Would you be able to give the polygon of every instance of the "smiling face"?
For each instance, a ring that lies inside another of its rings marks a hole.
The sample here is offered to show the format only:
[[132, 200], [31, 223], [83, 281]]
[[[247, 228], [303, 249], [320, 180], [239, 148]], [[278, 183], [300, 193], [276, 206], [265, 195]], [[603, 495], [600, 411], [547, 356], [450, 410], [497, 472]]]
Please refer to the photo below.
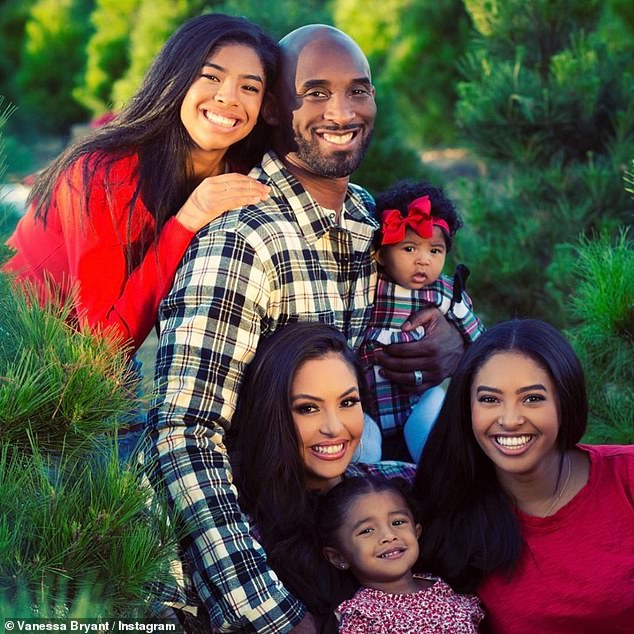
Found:
[[294, 377], [291, 390], [291, 403], [293, 420], [298, 431], [301, 450], [306, 472], [307, 485], [309, 489], [328, 490], [339, 482], [357, 447], [363, 430], [363, 414], [356, 372], [339, 353], [330, 353], [320, 358], [308, 360], [300, 366]]
[[291, 114], [294, 139], [298, 149], [289, 155], [289, 160], [310, 172], [324, 177], [347, 177], [359, 166], [371, 140], [376, 110], [368, 63], [359, 49], [353, 43], [337, 38], [322, 36], [308, 43], [298, 55], [295, 76], [295, 106]]
[[419, 555], [418, 538], [421, 532], [421, 524], [416, 524], [413, 516], [403, 496], [396, 491], [386, 490], [362, 494], [354, 500], [347, 511], [343, 525], [336, 532], [337, 548], [328, 548], [323, 552], [335, 567], [348, 567], [363, 586], [369, 587], [389, 592], [409, 592], [415, 588], [411, 571]]
[[382, 246], [377, 254], [377, 260], [383, 267], [387, 275], [398, 284], [405, 288], [418, 290], [435, 282], [440, 275], [445, 263], [447, 249], [442, 229], [434, 225], [432, 238], [423, 238], [410, 228], [406, 230], [405, 239], [397, 244]]
[[237, 44], [227, 44], [212, 52], [200, 72], [200, 76], [192, 83], [183, 100], [180, 110], [181, 120], [194, 145], [192, 154], [196, 173], [208, 171], [205, 166], [218, 164], [229, 147], [244, 138], [253, 130], [258, 118], [265, 90], [265, 76], [262, 63], [255, 50], [248, 46]]
[[516, 352], [500, 352], [490, 357], [475, 375], [471, 389], [471, 405], [473, 433], [479, 445], [494, 464], [500, 480], [520, 475], [539, 475], [553, 470], [559, 459], [559, 454], [556, 444], [559, 428], [557, 395], [550, 375], [531, 358]]

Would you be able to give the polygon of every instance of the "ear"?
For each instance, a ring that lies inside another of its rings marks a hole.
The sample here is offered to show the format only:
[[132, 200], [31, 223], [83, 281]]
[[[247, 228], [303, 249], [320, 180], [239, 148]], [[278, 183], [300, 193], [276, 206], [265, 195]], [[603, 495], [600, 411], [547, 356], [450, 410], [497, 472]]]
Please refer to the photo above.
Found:
[[421, 538], [420, 537], [422, 533], [422, 525], [419, 523], [418, 522], [415, 526], [416, 534], [417, 538]]
[[265, 123], [271, 126], [278, 126], [280, 122], [277, 100], [274, 94], [269, 92], [265, 97], [262, 105], [260, 114]]
[[331, 547], [325, 547], [322, 549], [322, 553], [327, 560], [336, 568], [343, 570], [347, 569], [349, 565], [342, 553], [338, 549]]
[[379, 265], [383, 266], [384, 264], [383, 249], [379, 247], [374, 254], [374, 258]]

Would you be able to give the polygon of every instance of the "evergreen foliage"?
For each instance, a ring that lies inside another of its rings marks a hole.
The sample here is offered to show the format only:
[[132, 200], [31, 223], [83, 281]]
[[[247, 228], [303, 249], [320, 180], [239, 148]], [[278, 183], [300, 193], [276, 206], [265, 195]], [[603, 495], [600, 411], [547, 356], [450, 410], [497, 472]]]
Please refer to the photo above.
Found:
[[83, 82], [72, 91], [74, 98], [96, 116], [112, 109], [112, 90], [114, 82], [121, 78], [129, 66], [128, 36], [136, 18], [140, 0], [96, 0], [95, 8], [89, 18], [95, 30], [86, 45], [86, 67]]
[[111, 102], [114, 110], [119, 110], [123, 104], [127, 102], [140, 86], [143, 77], [151, 62], [170, 35], [187, 19], [202, 12], [205, 5], [204, 0], [138, 0], [138, 9], [130, 28], [128, 45], [130, 64], [121, 77], [114, 82], [111, 94]]
[[336, 3], [334, 10], [335, 23], [357, 40], [370, 59], [375, 76], [375, 81], [393, 98], [399, 125], [390, 132], [394, 136], [398, 136], [413, 149], [455, 141], [455, 125], [452, 114], [457, 97], [456, 86], [459, 77], [456, 63], [466, 50], [469, 32], [468, 16], [460, 0], [373, 0], [342, 0]]
[[169, 576], [169, 563], [175, 553], [175, 535], [164, 508], [156, 502], [139, 466], [122, 466], [118, 459], [116, 431], [135, 406], [125, 351], [110, 338], [69, 327], [70, 305], [39, 307], [35, 297], [15, 287], [11, 279], [3, 273], [0, 277], [0, 481], [0, 601], [17, 602], [25, 593], [30, 599], [28, 616], [46, 615], [59, 610], [60, 600], [68, 610], [84, 597], [92, 604], [95, 617], [101, 605], [103, 616], [148, 615], [151, 602], [149, 583]]
[[35, 0], [3, 0], [0, 15], [0, 94], [11, 103], [16, 103], [17, 94], [14, 81], [16, 70], [20, 65], [21, 51], [24, 38], [25, 27], [31, 7]]
[[458, 121], [468, 142], [487, 163], [487, 179], [463, 184], [458, 189], [466, 222], [457, 244], [458, 255], [471, 267], [470, 291], [489, 322], [515, 316], [535, 316], [545, 318], [559, 326], [569, 325], [570, 319], [565, 301], [573, 289], [569, 250], [580, 234], [591, 237], [605, 231], [614, 236], [620, 226], [630, 223], [634, 206], [622, 187], [622, 174], [634, 141], [634, 82], [631, 65], [631, 51], [604, 43], [601, 28], [605, 2], [578, 3], [571, 0], [540, 0], [529, 3], [521, 1], [467, 0], [467, 5], [479, 32], [461, 66], [466, 80], [459, 84]]
[[[155, 497], [139, 465], [120, 465], [115, 433], [139, 404], [133, 397], [134, 382], [130, 374], [126, 348], [107, 334], [91, 334], [71, 320], [71, 304], [52, 301], [41, 307], [33, 290], [18, 288], [11, 276], [0, 272], [0, 616], [49, 618], [144, 617], [151, 615], [152, 598], [149, 584], [169, 578], [169, 566], [176, 552], [176, 534], [164, 508]], [[12, 109], [3, 107], [0, 97], [0, 176], [4, 168], [3, 126]]]
[[93, 5], [93, 1], [77, 0], [35, 0], [26, 24], [20, 65], [16, 75], [16, 85], [20, 97], [19, 102], [18, 121], [36, 126], [41, 131], [59, 133], [65, 131], [69, 123], [83, 120], [86, 114], [85, 109], [77, 104], [71, 97], [73, 89], [84, 67], [84, 49], [92, 28], [88, 19]]
[[573, 269], [577, 283], [570, 302], [575, 325], [568, 330], [568, 334], [584, 366], [586, 374], [590, 404], [590, 419], [585, 441], [593, 443], [611, 442], [621, 444], [634, 444], [634, 243], [623, 230], [615, 244], [606, 234], [593, 241], [583, 239], [575, 250]]

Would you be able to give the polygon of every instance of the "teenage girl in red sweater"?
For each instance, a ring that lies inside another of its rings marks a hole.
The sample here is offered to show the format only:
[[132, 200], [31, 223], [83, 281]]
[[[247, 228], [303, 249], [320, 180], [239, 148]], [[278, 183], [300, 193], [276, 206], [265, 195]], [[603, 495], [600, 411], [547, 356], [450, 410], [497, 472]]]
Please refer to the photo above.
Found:
[[255, 25], [244, 19], [213, 13], [189, 20], [169, 39], [152, 64], [139, 91], [113, 121], [66, 150], [40, 176], [31, 192], [28, 211], [7, 243], [17, 252], [3, 267], [22, 281], [32, 282], [42, 300], [55, 296], [73, 300], [75, 317], [94, 331], [109, 331], [136, 351], [155, 324], [159, 303], [168, 292], [182, 256], [197, 231], [225, 210], [259, 202], [267, 197], [269, 188], [244, 174], [261, 156], [264, 129], [258, 118], [267, 89], [273, 83], [277, 65], [277, 44]]

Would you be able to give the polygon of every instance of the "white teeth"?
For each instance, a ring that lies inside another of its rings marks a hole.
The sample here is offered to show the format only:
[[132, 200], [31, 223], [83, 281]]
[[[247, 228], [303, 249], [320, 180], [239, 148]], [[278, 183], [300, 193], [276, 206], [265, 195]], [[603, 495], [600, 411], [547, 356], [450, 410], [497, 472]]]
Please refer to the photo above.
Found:
[[336, 134], [323, 133], [323, 138], [330, 143], [340, 145], [344, 145], [350, 142], [354, 136], [352, 132], [350, 132], [342, 135]]
[[338, 453], [342, 451], [344, 447], [343, 443], [335, 445], [330, 445], [326, 446], [318, 445], [313, 446], [312, 449], [318, 453], [333, 455]]
[[213, 123], [221, 126], [229, 128], [233, 127], [236, 123], [236, 119], [229, 118], [210, 112], [206, 112], [206, 118]]
[[515, 436], [511, 437], [505, 436], [496, 436], [495, 441], [499, 444], [505, 447], [514, 448], [519, 447], [528, 443], [532, 439], [532, 435], [523, 435], [521, 436]]
[[399, 548], [400, 549], [395, 549], [380, 555], [379, 558], [390, 558], [397, 554], [399, 554], [404, 550]]

